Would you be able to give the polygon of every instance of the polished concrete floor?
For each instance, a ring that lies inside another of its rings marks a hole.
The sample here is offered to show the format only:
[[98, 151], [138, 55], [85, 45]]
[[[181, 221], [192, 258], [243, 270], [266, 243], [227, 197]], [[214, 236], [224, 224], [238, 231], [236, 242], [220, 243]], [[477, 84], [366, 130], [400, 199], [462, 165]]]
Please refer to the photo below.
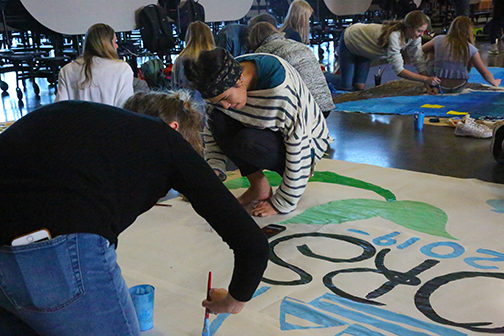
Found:
[[360, 113], [333, 112], [327, 121], [332, 136], [335, 140], [331, 147], [328, 157], [333, 159], [415, 171], [440, 175], [464, 178], [475, 178], [489, 182], [504, 183], [504, 165], [497, 164], [490, 152], [491, 139], [481, 139], [458, 137], [454, 135], [454, 129], [449, 127], [424, 125], [422, 132], [414, 130], [413, 118], [409, 116], [364, 114]]
[[[474, 178], [489, 182], [504, 183], [504, 165], [500, 165], [495, 162], [490, 152], [491, 139], [464, 138], [455, 136], [453, 128], [427, 125], [420, 132], [414, 130], [412, 117], [407, 116], [336, 112], [332, 112], [327, 121], [331, 134], [335, 141], [331, 146], [327, 158], [346, 161], [415, 171], [462, 178]], [[8, 94], [1, 95], [3, 111], [0, 115], [0, 121], [15, 120], [40, 106], [53, 103], [56, 91], [47, 85], [46, 79], [35, 79], [40, 88], [40, 97], [36, 98], [31, 81], [27, 81], [23, 94], [23, 105], [18, 104], [14, 73], [4, 73], [1, 78], [9, 83]], [[502, 67], [504, 62], [504, 52], [497, 56], [488, 56], [488, 44], [478, 45], [484, 62], [489, 65]], [[372, 68], [368, 85], [373, 85], [372, 76], [377, 70]], [[383, 80], [395, 79], [394, 75], [384, 74]]]
[[[490, 151], [491, 139], [482, 139], [459, 137], [454, 135], [454, 128], [429, 125], [424, 125], [423, 131], [415, 131], [412, 116], [366, 114], [358, 113], [332, 112], [327, 121], [331, 134], [335, 140], [327, 157], [340, 160], [415, 171], [462, 178], [474, 178], [489, 182], [504, 183], [504, 165], [499, 165], [494, 159]], [[476, 44], [479, 49], [483, 61], [487, 66], [498, 67], [504, 67], [504, 53], [502, 52], [497, 56], [488, 56], [489, 42], [481, 42]], [[376, 65], [370, 72], [366, 86], [368, 88], [374, 85], [373, 75], [379, 65]], [[382, 78], [382, 83], [398, 78], [389, 71], [385, 71]], [[504, 109], [501, 116], [504, 118]]]

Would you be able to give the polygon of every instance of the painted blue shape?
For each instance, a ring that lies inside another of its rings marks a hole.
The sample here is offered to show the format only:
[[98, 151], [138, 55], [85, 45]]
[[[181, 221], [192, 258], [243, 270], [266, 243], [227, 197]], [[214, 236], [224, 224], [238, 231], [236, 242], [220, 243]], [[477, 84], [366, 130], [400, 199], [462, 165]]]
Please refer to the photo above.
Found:
[[230, 314], [220, 314], [211, 322], [210, 329], [210, 335], [213, 336], [221, 326], [222, 324], [227, 318]]
[[204, 323], [204, 327], [202, 332], [202, 336], [209, 336], [211, 335], [210, 330], [209, 318], [205, 318]]
[[386, 336], [381, 333], [374, 331], [371, 330], [361, 325], [355, 324], [354, 324], [349, 327], [336, 335], [335, 336], [353, 335], [354, 336]]
[[372, 241], [375, 245], [382, 246], [388, 246], [396, 244], [397, 240], [392, 238], [396, 236], [397, 236], [401, 233], [397, 231], [385, 235], [381, 236], [373, 239]]
[[495, 266], [479, 265], [481, 264], [476, 263], [476, 261], [480, 261], [485, 260], [483, 261], [503, 262], [504, 260], [504, 254], [495, 251], [484, 249], [478, 249], [477, 251], [478, 253], [487, 254], [496, 257], [496, 258], [473, 257], [469, 257], [464, 259], [464, 263], [465, 261], [468, 265], [481, 269], [499, 269], [499, 267]]
[[[435, 243], [428, 244], [424, 246], [420, 249], [423, 254], [429, 257], [437, 258], [442, 259], [449, 259], [458, 257], [464, 253], [465, 249], [460, 244], [453, 242], [433, 242]], [[452, 248], [453, 252], [446, 254], [440, 254], [433, 251], [434, 247], [444, 246]]]
[[492, 211], [499, 213], [504, 213], [504, 200], [496, 199], [490, 199], [492, 200], [487, 200], [487, 202], [485, 202], [494, 208]]
[[[315, 309], [304, 302], [289, 297], [285, 297], [282, 302], [280, 308], [280, 329], [283, 330], [316, 329], [325, 328], [346, 325], [347, 323], [325, 313]], [[296, 325], [286, 322], [286, 315], [292, 315], [296, 317], [313, 323], [316, 326], [304, 326]]]
[[[309, 303], [313, 306], [354, 321], [360, 323], [371, 325], [381, 330], [400, 336], [425, 336], [435, 334], [442, 336], [467, 336], [467, 334], [443, 326], [422, 321], [411, 317], [386, 310], [385, 309], [362, 303], [355, 302], [338, 296], [331, 293], [327, 293]], [[429, 334], [409, 329], [403, 326], [410, 326], [419, 329], [427, 330]], [[349, 307], [349, 309], [341, 306]]]
[[404, 249], [410, 246], [419, 240], [421, 239], [417, 237], [412, 237], [403, 243], [397, 246], [398, 249]]
[[[220, 327], [224, 321], [228, 318], [230, 314], [219, 314], [212, 322], [210, 326], [210, 335], [214, 335]], [[253, 296], [253, 298], [254, 298], [264, 293], [272, 287], [270, 286], [264, 286], [258, 289], [257, 289]]]
[[[471, 91], [471, 92], [459, 94], [450, 94], [426, 96], [427, 95], [413, 96], [404, 96], [377, 98], [339, 103], [334, 105], [336, 111], [360, 112], [364, 113], [413, 115], [415, 111], [423, 112], [425, 116], [434, 117], [453, 117], [453, 115], [447, 114], [449, 111], [468, 112], [472, 117], [477, 118], [487, 116], [501, 119], [504, 102], [504, 92], [478, 91]], [[426, 104], [444, 106], [440, 108], [421, 108]]]
[[347, 229], [347, 231], [356, 233], [369, 236], [369, 233], [364, 231], [353, 229]]
[[[474, 83], [484, 84], [488, 84], [488, 83], [475, 68], [472, 68], [469, 74], [469, 82]], [[502, 79], [500, 86], [504, 86], [504, 68], [492, 67], [488, 67], [487, 69], [492, 73], [495, 79]]]

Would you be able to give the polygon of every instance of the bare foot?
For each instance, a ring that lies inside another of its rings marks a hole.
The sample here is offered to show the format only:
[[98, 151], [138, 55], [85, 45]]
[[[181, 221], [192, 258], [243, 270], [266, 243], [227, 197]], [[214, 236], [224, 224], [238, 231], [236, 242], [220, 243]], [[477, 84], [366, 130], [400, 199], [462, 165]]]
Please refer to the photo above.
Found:
[[250, 183], [250, 187], [241, 195], [237, 198], [241, 205], [245, 206], [253, 202], [267, 200], [272, 197], [273, 194], [272, 189], [267, 179], [264, 175], [262, 171], [257, 172], [246, 176]]
[[273, 215], [278, 214], [278, 210], [274, 209], [270, 202], [266, 201], [260, 201], [255, 204], [253, 208], [250, 212], [253, 216], [261, 217], [265, 217]]

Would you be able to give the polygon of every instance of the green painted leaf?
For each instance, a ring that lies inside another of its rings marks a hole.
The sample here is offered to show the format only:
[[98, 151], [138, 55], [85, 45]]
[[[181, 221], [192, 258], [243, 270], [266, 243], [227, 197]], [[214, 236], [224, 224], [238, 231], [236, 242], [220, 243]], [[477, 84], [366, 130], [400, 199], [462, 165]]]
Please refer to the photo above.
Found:
[[280, 223], [285, 224], [291, 223], [296, 224], [337, 224], [345, 222], [378, 217], [391, 221], [406, 228], [436, 236], [454, 239], [446, 230], [447, 216], [444, 211], [436, 207], [426, 203], [413, 201], [394, 201], [390, 202], [370, 199], [344, 199], [346, 200], [335, 201], [313, 207], [296, 216]]
[[361, 189], [372, 191], [385, 198], [385, 200], [390, 201], [396, 200], [395, 195], [390, 191], [373, 184], [356, 179], [340, 175], [333, 172], [325, 171], [316, 171], [312, 177], [310, 178], [309, 182], [319, 182], [330, 183], [348, 186]]
[[[331, 202], [313, 207], [294, 217], [281, 223], [314, 224], [334, 224], [376, 217], [380, 217], [407, 228], [437, 236], [454, 239], [446, 230], [447, 216], [445, 212], [438, 208], [423, 202], [407, 201], [396, 201], [395, 195], [390, 191], [373, 184], [327, 171], [316, 171], [308, 182], [317, 182], [338, 184], [371, 191], [383, 197], [385, 201], [369, 199], [349, 199]], [[248, 188], [250, 184], [246, 178], [242, 177], [225, 183], [229, 189]], [[281, 176], [274, 172], [264, 171], [265, 175], [273, 188], [281, 184]]]
[[[224, 183], [228, 188], [230, 190], [244, 188], [249, 188], [250, 184], [247, 178], [245, 177], [241, 177], [226, 182]], [[269, 182], [272, 187], [276, 187], [280, 185], [281, 183], [282, 177], [278, 174], [276, 172], [268, 171], [264, 171], [264, 173]]]
[[[340, 175], [333, 172], [325, 171], [316, 171], [309, 181], [310, 182], [316, 182], [329, 183], [343, 185], [372, 191], [383, 197], [388, 201], [395, 200], [396, 198], [394, 194], [390, 191], [373, 184], [356, 179]], [[250, 185], [246, 177], [243, 177], [234, 179], [224, 183], [230, 190], [244, 188], [248, 188]], [[280, 185], [282, 178], [281, 176], [274, 172], [268, 171], [264, 171], [264, 173], [272, 187], [276, 187]]]

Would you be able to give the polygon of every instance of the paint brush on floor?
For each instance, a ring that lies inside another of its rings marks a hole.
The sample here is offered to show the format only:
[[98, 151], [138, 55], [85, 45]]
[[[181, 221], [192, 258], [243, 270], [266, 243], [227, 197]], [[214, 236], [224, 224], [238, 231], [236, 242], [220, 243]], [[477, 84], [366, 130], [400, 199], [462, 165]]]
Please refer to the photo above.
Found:
[[[210, 336], [210, 330], [209, 317], [210, 311], [207, 307], [205, 310], [205, 316], [203, 329], [202, 334], [202, 336]], [[207, 295], [207, 300], [210, 300], [211, 279], [212, 274], [211, 272], [211, 270], [208, 275]]]

